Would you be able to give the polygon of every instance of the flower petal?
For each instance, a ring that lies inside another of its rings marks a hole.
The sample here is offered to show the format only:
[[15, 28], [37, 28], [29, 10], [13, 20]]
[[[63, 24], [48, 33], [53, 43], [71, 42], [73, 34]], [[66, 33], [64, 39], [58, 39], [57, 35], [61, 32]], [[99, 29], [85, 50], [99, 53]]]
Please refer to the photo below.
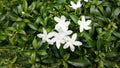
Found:
[[72, 40], [75, 41], [77, 37], [77, 34], [75, 32], [72, 36]]
[[85, 20], [85, 16], [82, 16], [82, 21], [84, 24]]
[[64, 23], [66, 19], [64, 15], [61, 16], [61, 20], [62, 22], [60, 23]]
[[43, 28], [43, 32], [46, 36], [47, 34], [47, 30], [46, 32], [45, 28]]
[[75, 48], [71, 43], [70, 48], [72, 52], [76, 49]]
[[58, 40], [56, 43], [56, 46], [59, 50], [60, 46], [60, 42]]
[[48, 33], [47, 37], [50, 38], [56, 35], [58, 33], [54, 32], [49, 32], [51, 33]]
[[85, 29], [83, 27], [79, 27], [80, 32], [81, 32]]
[[60, 18], [56, 17], [54, 17], [54, 20], [59, 23], [61, 21]]
[[75, 40], [74, 45], [78, 46], [82, 45], [82, 43], [78, 41], [76, 41]]
[[62, 47], [65, 49], [69, 47], [69, 44], [67, 43]]
[[42, 34], [37, 34], [38, 37], [41, 38], [45, 35]]
[[87, 20], [86, 23], [86, 25], [90, 25], [91, 21], [92, 20]]

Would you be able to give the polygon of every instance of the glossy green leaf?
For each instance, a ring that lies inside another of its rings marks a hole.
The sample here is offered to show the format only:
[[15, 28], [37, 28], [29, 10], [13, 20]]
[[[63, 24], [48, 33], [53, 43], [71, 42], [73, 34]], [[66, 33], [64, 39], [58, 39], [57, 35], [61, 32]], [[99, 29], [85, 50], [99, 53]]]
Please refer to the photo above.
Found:
[[36, 51], [38, 46], [37, 42], [36, 37], [34, 37], [34, 40], [32, 42], [33, 47]]
[[36, 58], [36, 54], [37, 53], [33, 52], [30, 57], [30, 62], [33, 64], [35, 64]]
[[28, 4], [26, 0], [25, 0], [23, 0], [23, 8], [26, 13], [28, 6]]
[[40, 55], [47, 55], [47, 54], [46, 50], [39, 50], [38, 53]]
[[76, 22], [78, 21], [78, 17], [74, 15], [71, 14], [69, 15], [72, 20], [75, 24], [79, 24]]

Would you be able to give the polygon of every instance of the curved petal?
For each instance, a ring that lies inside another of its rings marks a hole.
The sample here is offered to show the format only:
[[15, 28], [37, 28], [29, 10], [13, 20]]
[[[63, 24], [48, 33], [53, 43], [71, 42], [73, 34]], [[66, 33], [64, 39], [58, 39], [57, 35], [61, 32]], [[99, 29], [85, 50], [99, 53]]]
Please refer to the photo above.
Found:
[[82, 16], [82, 22], [85, 22], [85, 16]]
[[87, 20], [86, 23], [86, 25], [90, 25], [91, 21], [92, 20]]
[[61, 17], [62, 24], [64, 21], [65, 23], [66, 18], [63, 14]]
[[75, 32], [72, 36], [72, 40], [75, 41], [77, 37], [77, 34]]
[[88, 26], [83, 29], [88, 30], [92, 28]]
[[83, 27], [79, 27], [80, 32], [81, 32], [85, 29]]
[[54, 32], [49, 32], [51, 33], [48, 33], [47, 37], [50, 38], [56, 35], [58, 33]]
[[71, 43], [70, 48], [72, 52], [76, 49], [75, 48]]
[[46, 32], [45, 28], [43, 28], [43, 32], [46, 36], [47, 34], [47, 30]]
[[59, 50], [60, 46], [60, 42], [58, 40], [56, 43], [56, 46]]
[[45, 35], [42, 34], [37, 34], [38, 37], [41, 38]]
[[69, 26], [70, 22], [71, 21], [66, 21], [65, 24], [67, 26]]
[[69, 47], [69, 44], [67, 43], [62, 47], [65, 49]]
[[82, 45], [82, 43], [78, 41], [76, 41], [75, 40], [74, 45], [78, 46]]
[[81, 0], [78, 0], [77, 5], [77, 7], [81, 7], [82, 3], [81, 5]]
[[54, 20], [59, 23], [61, 21], [60, 18], [56, 17], [54, 17]]
[[79, 20], [78, 19], [78, 23], [80, 26], [82, 22]]

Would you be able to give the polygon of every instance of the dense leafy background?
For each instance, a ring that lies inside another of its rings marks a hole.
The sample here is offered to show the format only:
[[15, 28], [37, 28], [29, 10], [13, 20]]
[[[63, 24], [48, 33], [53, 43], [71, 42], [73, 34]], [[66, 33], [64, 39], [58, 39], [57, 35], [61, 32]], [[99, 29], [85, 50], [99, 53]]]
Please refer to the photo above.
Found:
[[[85, 68], [119, 68], [120, 66], [120, 0], [91, 0], [90, 2], [86, 2], [82, 1], [83, 6], [77, 10], [76, 11], [72, 9], [69, 6], [71, 1], [67, 0], [0, 0], [0, 68], [52, 68], [80, 68], [78, 67]], [[41, 43], [41, 39], [37, 37], [37, 34], [42, 32], [42, 27], [46, 28], [48, 32], [53, 31], [56, 23], [54, 20], [54, 16], [56, 16], [60, 17], [61, 15], [65, 15], [71, 22], [69, 29], [73, 30], [73, 32], [77, 32], [78, 36], [78, 38], [77, 39], [83, 42], [83, 46], [77, 47], [76, 48], [75, 52], [71, 52], [69, 48], [67, 49], [62, 49], [64, 48], [57, 49], [55, 45], [49, 45], [46, 43]], [[91, 25], [92, 29], [88, 31], [85, 31], [81, 33], [79, 31], [79, 27], [77, 24], [77, 19], [81, 19], [81, 15], [84, 15], [88, 17], [88, 19], [92, 19], [92, 23]]]

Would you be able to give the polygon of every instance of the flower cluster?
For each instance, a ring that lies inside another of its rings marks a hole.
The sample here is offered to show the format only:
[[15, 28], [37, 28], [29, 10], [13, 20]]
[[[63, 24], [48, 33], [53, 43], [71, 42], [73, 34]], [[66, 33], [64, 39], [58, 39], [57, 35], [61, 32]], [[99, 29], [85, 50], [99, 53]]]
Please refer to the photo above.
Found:
[[[60, 18], [58, 17], [54, 17], [54, 19], [57, 23], [55, 26], [55, 30], [57, 31], [53, 31], [49, 33], [46, 33], [48, 32], [44, 29], [46, 28], [43, 28], [43, 34], [41, 34], [41, 33], [37, 35], [39, 38], [42, 38], [42, 42], [45, 43], [46, 42], [51, 45], [53, 45], [55, 43], [57, 48], [59, 49], [62, 44], [64, 49], [65, 49], [69, 47], [70, 47], [71, 51], [74, 51], [75, 49], [74, 45], [75, 46], [79, 46], [82, 45], [82, 42], [78, 41], [76, 41], [77, 37], [77, 33], [73, 33], [73, 31], [71, 30], [69, 30], [70, 21], [67, 21], [65, 16], [63, 14]], [[85, 17], [86, 16], [80, 16], [82, 17], [81, 20], [78, 20], [79, 30], [81, 32], [83, 32], [83, 30], [88, 30], [92, 28], [89, 26], [91, 22], [91, 20], [87, 20], [86, 22]], [[78, 9], [77, 8], [81, 7], [81, 5], [80, 0], [78, 0], [78, 3], [76, 4], [73, 2], [71, 2], [71, 5], [73, 6], [70, 6], [74, 9]], [[69, 36], [73, 35], [72, 36], [72, 37]]]

